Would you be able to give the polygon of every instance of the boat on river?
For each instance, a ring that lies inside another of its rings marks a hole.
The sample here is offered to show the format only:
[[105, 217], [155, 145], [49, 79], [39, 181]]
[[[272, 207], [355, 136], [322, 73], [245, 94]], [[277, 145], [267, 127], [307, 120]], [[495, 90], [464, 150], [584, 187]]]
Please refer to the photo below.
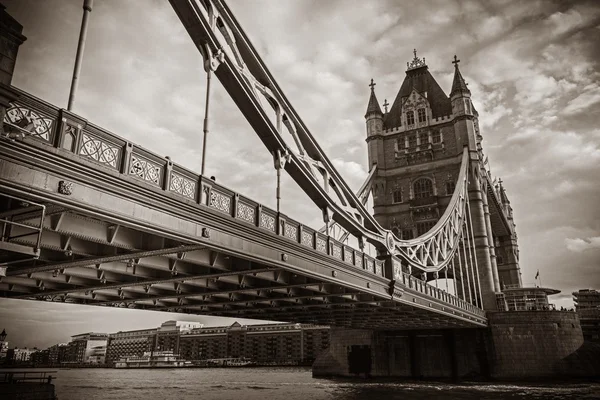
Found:
[[124, 357], [115, 362], [114, 368], [175, 368], [190, 367], [194, 366], [191, 362], [183, 359], [177, 354], [175, 354], [171, 351], [156, 351], [154, 352], [144, 352], [142, 356], [134, 356]]

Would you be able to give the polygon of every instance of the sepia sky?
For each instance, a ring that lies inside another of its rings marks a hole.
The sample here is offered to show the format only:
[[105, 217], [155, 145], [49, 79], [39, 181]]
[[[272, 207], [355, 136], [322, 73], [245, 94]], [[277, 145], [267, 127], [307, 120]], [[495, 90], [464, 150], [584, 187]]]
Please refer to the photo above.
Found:
[[[515, 213], [524, 283], [533, 283], [538, 268], [543, 285], [563, 290], [553, 301], [559, 305], [572, 306], [571, 291], [582, 288], [600, 288], [600, 3], [596, 1], [483, 1], [231, 0], [227, 2], [285, 94], [349, 185], [357, 190], [367, 175], [364, 115], [368, 99], [370, 78], [375, 79], [377, 98], [393, 102], [405, 74], [406, 66], [415, 47], [446, 94], [450, 91], [454, 53], [462, 60], [460, 67], [479, 113], [484, 150], [489, 157], [492, 175], [502, 178]], [[202, 59], [167, 0], [95, 0], [74, 111], [90, 121], [195, 171], [200, 171], [205, 82]], [[20, 48], [12, 84], [60, 107], [66, 107], [81, 21], [82, 0], [3, 0], [7, 11], [23, 25], [27, 40]], [[213, 325], [233, 321], [206, 317], [0, 299], [0, 328], [6, 328], [11, 345], [44, 347], [69, 340], [70, 335], [94, 330], [107, 332], [153, 327], [168, 319], [198, 320]], [[269, 207], [275, 207], [275, 172], [270, 155], [217, 80], [212, 91], [206, 174], [216, 176], [217, 181]], [[282, 211], [293, 218], [317, 229], [320, 224], [320, 212], [290, 178], [283, 176]]]

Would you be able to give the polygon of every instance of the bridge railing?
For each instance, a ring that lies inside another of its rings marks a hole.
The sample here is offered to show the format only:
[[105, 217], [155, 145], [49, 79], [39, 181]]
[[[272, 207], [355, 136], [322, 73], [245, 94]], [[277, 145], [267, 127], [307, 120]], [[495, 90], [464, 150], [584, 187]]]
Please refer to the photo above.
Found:
[[12, 88], [18, 98], [7, 108], [4, 120], [5, 132], [12, 136], [21, 136], [31, 138], [80, 157], [94, 164], [96, 168], [132, 177], [142, 184], [167, 193], [183, 202], [196, 204], [226, 215], [237, 220], [312, 249], [352, 266], [378, 276], [396, 280], [407, 288], [479, 315], [485, 315], [482, 310], [401, 270], [395, 266], [393, 271], [387, 269], [385, 260], [375, 258], [340, 242], [331, 237], [298, 222], [232, 190], [171, 161], [170, 157], [163, 157], [114, 134], [64, 109], [60, 109], [17, 88]]
[[109, 170], [132, 177], [147, 185], [169, 193], [186, 202], [193, 202], [224, 214], [241, 221], [308, 247], [346, 263], [384, 278], [384, 261], [376, 259], [296, 221], [209, 179], [172, 162], [170, 158], [161, 156], [116, 135], [109, 131], [91, 123], [85, 119], [64, 109], [59, 108], [16, 88], [12, 88], [19, 98], [7, 108], [4, 120], [5, 131], [11, 134], [35, 139], [78, 156], [97, 165], [98, 168]]

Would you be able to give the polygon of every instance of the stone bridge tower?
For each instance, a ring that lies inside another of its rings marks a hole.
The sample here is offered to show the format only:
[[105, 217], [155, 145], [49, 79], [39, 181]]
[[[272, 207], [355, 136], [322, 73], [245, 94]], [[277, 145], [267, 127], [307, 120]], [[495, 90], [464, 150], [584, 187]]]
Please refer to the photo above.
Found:
[[464, 146], [468, 148], [470, 155], [469, 183], [468, 187], [476, 250], [485, 310], [496, 310], [497, 296], [504, 285], [521, 285], [517, 244], [511, 208], [503, 188], [494, 184], [486, 167], [479, 129], [478, 114], [471, 101], [471, 93], [458, 67], [459, 59], [454, 59], [454, 77], [450, 95], [446, 95], [429, 71], [424, 59], [418, 58], [415, 51], [413, 60], [407, 64], [406, 76], [388, 112], [386, 100], [383, 112], [377, 100], [373, 80], [366, 115], [369, 168], [377, 163], [377, 172], [372, 189], [375, 217], [381, 225], [390, 230], [400, 239], [409, 240], [424, 234], [434, 226], [450, 202], [458, 178]]

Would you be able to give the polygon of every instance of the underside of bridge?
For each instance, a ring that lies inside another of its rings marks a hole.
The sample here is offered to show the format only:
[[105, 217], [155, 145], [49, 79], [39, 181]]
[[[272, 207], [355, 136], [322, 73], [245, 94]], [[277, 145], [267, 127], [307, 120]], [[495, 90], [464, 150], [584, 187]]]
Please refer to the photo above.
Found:
[[[430, 327], [450, 327], [473, 326], [471, 322], [462, 321], [454, 316], [447, 316], [373, 295], [287, 270], [274, 265], [246, 260], [208, 246], [178, 241], [85, 215], [56, 204], [39, 204], [32, 199], [6, 194], [0, 196], [3, 239], [0, 243], [0, 262], [6, 266], [5, 276], [0, 277], [0, 294], [4, 297], [125, 308], [196, 314], [326, 324], [359, 328], [384, 329], [420, 329]], [[39, 244], [40, 220], [42, 229]]]

